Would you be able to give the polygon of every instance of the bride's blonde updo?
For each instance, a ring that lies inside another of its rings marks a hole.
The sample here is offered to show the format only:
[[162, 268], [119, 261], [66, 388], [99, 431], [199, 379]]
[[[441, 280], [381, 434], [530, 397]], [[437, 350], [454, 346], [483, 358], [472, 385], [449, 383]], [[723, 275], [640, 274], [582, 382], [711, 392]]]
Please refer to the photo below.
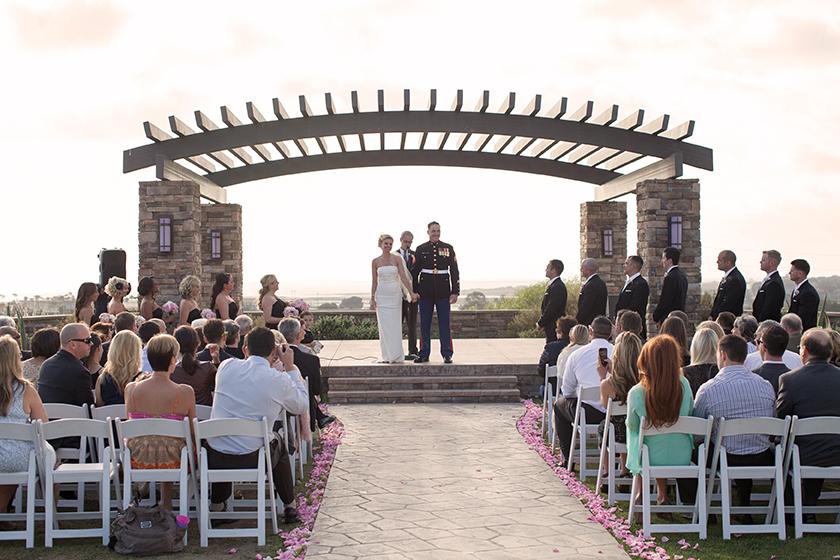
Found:
[[378, 246], [382, 246], [383, 242], [388, 239], [391, 239], [393, 242], [393, 237], [389, 234], [383, 233], [379, 235], [378, 242]]

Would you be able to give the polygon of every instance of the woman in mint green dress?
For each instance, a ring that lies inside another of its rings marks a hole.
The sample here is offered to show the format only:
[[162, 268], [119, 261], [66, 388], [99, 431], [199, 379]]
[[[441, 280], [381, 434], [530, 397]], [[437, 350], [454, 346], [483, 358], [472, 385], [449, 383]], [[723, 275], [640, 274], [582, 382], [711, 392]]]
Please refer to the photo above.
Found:
[[[682, 374], [681, 368], [682, 360], [679, 346], [675, 339], [668, 335], [658, 335], [644, 346], [638, 361], [639, 371], [639, 383], [630, 390], [627, 400], [628, 408], [626, 423], [628, 453], [627, 467], [636, 477], [641, 475], [641, 459], [638, 449], [641, 417], [646, 417], [647, 426], [659, 428], [673, 425], [680, 416], [690, 416], [693, 411], [693, 401], [689, 382]], [[693, 449], [693, 438], [685, 434], [665, 434], [645, 437], [644, 444], [648, 447], [650, 465], [689, 465]], [[667, 479], [657, 479], [658, 505], [667, 504]]]

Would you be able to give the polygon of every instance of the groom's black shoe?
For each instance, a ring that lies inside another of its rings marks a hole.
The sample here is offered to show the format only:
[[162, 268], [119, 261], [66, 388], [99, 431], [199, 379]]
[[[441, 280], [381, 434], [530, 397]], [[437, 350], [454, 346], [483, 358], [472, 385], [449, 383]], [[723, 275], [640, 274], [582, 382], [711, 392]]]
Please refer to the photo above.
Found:
[[414, 360], [415, 363], [420, 363], [429, 362], [429, 358], [427, 357], [417, 356]]
[[450, 356], [445, 356], [444, 359], [444, 363], [447, 364], [451, 364], [452, 362], [452, 357]]
[[418, 356], [414, 354], [407, 354], [404, 359], [407, 361], [412, 360], [416, 360], [416, 359]]

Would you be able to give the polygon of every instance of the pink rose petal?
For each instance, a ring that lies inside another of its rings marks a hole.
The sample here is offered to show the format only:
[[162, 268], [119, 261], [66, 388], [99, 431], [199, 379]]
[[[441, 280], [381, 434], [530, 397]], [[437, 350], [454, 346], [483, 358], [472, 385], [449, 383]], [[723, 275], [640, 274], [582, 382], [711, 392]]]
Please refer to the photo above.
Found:
[[234, 548], [233, 548], [228, 551], [228, 554], [232, 554], [236, 553], [236, 549]]
[[557, 553], [560, 551], [556, 548], [555, 547], [552, 551], [555, 553]]

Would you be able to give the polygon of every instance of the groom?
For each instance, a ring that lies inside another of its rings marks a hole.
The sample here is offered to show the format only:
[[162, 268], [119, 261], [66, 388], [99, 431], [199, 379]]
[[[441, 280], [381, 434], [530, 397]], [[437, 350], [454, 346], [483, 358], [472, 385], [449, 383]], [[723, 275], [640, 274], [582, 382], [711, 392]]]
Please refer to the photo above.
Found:
[[453, 352], [450, 327], [450, 306], [457, 301], [460, 290], [459, 274], [456, 256], [452, 246], [440, 241], [440, 227], [439, 222], [433, 221], [428, 224], [429, 241], [418, 246], [415, 254], [416, 258], [411, 275], [418, 278], [419, 307], [421, 330], [420, 338], [421, 346], [415, 363], [428, 362], [431, 350], [430, 341], [433, 310], [437, 308], [441, 353], [446, 364], [452, 363]]

